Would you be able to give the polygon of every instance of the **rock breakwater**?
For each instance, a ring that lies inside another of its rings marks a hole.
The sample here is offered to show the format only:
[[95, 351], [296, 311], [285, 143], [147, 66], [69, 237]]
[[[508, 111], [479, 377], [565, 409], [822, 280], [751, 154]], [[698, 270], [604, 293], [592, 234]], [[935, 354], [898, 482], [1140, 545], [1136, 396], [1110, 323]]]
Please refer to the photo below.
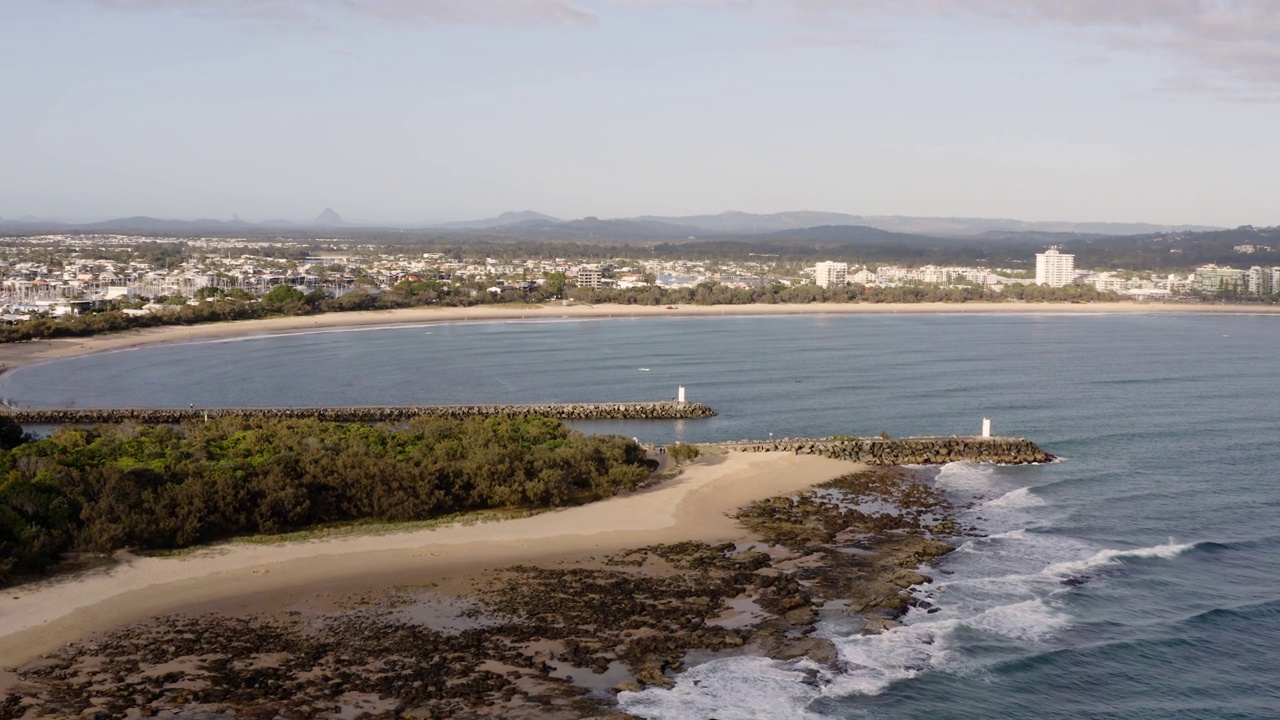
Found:
[[725, 443], [718, 446], [742, 452], [786, 452], [818, 455], [876, 466], [914, 465], [934, 465], [960, 461], [989, 462], [1004, 464], [1024, 464], [1050, 462], [1055, 458], [1027, 439], [1007, 437], [957, 437], [926, 437], [893, 439], [871, 438], [785, 439], [776, 441]]
[[553, 403], [510, 405], [369, 406], [345, 407], [193, 408], [115, 408], [11, 409], [5, 414], [21, 425], [97, 424], [127, 422], [162, 424], [227, 417], [257, 417], [279, 419], [316, 419], [335, 422], [398, 422], [421, 416], [449, 418], [542, 416], [565, 420], [627, 420], [648, 419], [661, 420], [706, 418], [717, 415], [713, 409], [700, 402], [662, 402], [592, 403]]

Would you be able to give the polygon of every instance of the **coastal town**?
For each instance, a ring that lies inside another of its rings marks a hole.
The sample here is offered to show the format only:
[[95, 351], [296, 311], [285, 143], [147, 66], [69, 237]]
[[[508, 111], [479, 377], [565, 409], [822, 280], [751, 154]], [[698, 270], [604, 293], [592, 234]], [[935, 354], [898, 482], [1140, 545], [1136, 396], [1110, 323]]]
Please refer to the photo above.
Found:
[[304, 241], [280, 239], [147, 237], [127, 235], [50, 234], [8, 239], [0, 248], [0, 316], [9, 325], [35, 317], [57, 317], [113, 308], [133, 316], [171, 312], [181, 307], [230, 299], [255, 302], [280, 286], [331, 299], [358, 292], [374, 296], [399, 289], [475, 302], [568, 299], [575, 290], [669, 290], [701, 287], [744, 288], [813, 286], [828, 291], [842, 287], [971, 289], [996, 298], [1013, 286], [1089, 288], [1111, 300], [1264, 299], [1280, 290], [1280, 267], [1247, 265], [1254, 246], [1238, 246], [1242, 268], [1204, 264], [1184, 273], [1076, 268], [1073, 255], [1050, 247], [1028, 259], [1023, 268], [967, 266], [876, 264], [826, 260], [810, 264], [762, 254], [751, 259], [620, 257], [606, 259], [540, 256], [513, 246], [504, 257], [458, 252], [421, 252], [409, 246], [382, 246], [335, 237]]

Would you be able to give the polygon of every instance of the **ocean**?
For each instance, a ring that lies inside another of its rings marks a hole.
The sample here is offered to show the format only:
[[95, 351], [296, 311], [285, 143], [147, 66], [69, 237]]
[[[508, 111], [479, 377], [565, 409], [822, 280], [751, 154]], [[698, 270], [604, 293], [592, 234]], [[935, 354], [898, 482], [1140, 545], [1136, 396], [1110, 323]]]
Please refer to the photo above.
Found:
[[834, 621], [819, 628], [841, 651], [838, 668], [734, 657], [692, 667], [670, 689], [621, 694], [623, 710], [654, 719], [909, 718], [1278, 718], [1280, 705], [1280, 378], [1276, 371], [1280, 315], [884, 315], [718, 317], [469, 323], [321, 332], [145, 348], [25, 367], [0, 376], [0, 397], [17, 407], [352, 405], [666, 400], [684, 386], [689, 399], [708, 403], [721, 414], [710, 420], [579, 423], [586, 432], [614, 432], [656, 443], [798, 436], [976, 434], [989, 417], [997, 434], [1026, 436], [1061, 458], [1050, 465], [1014, 467], [954, 464], [933, 470], [937, 482], [983, 532], [925, 571], [935, 582], [917, 589], [941, 611], [908, 613], [903, 626], [877, 636], [859, 636]]

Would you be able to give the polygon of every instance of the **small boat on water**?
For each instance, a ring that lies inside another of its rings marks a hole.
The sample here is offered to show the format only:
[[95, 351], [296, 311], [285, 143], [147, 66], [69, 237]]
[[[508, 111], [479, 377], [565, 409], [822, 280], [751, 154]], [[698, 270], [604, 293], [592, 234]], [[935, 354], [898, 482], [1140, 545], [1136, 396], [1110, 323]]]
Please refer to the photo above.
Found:
[[651, 371], [650, 370], [650, 368], [645, 367], [641, 367], [637, 369], [640, 371], [645, 372]]

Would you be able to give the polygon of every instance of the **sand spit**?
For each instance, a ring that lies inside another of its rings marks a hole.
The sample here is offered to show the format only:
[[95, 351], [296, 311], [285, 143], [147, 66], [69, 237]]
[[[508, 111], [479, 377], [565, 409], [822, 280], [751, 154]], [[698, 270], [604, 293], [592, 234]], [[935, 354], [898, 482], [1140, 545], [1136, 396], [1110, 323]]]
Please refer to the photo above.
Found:
[[[686, 495], [670, 517], [676, 523], [641, 534], [662, 540], [681, 527], [704, 538], [738, 535], [738, 542], [679, 541], [612, 550], [608, 541], [581, 545], [577, 554], [494, 568], [458, 568], [450, 577], [425, 569], [223, 599], [101, 633], [58, 649], [0, 681], [0, 716], [263, 718], [363, 717], [386, 718], [628, 719], [615, 708], [617, 693], [670, 685], [687, 663], [746, 654], [787, 661], [799, 658], [834, 667], [840, 662], [836, 646], [816, 631], [825, 617], [875, 633], [893, 625], [909, 606], [932, 613], [931, 602], [915, 588], [931, 581], [915, 569], [953, 549], [936, 538], [970, 531], [955, 524], [953, 506], [924, 477], [904, 468], [859, 469], [847, 462], [820, 490], [753, 501], [735, 513], [745, 535], [723, 516], [706, 517], [697, 493], [723, 494], [739, 500], [755, 494], [751, 477], [729, 469], [735, 459], [720, 457], [694, 466], [727, 470]], [[771, 490], [802, 484], [794, 472]], [[783, 461], [767, 470], [803, 470]]]
[[473, 574], [483, 569], [688, 540], [719, 542], [743, 539], [747, 533], [726, 514], [755, 500], [792, 493], [857, 469], [857, 464], [813, 456], [733, 453], [701, 459], [674, 478], [652, 488], [601, 502], [508, 521], [452, 526], [404, 533], [276, 544], [230, 543], [175, 557], [120, 557], [122, 562], [104, 570], [8, 589], [0, 601], [0, 668], [11, 668], [91, 633], [203, 603], [336, 583], [356, 583], [362, 578], [377, 576], [379, 585], [393, 584], [397, 575], [412, 576], [417, 583], [427, 576]]

